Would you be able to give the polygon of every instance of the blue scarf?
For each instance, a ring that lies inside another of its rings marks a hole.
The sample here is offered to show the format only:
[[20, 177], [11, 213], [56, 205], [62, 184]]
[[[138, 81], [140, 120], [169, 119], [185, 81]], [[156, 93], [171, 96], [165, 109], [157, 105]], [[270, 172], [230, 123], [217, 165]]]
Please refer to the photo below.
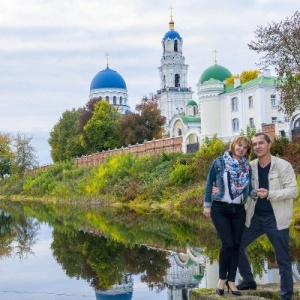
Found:
[[250, 167], [245, 157], [243, 157], [239, 160], [233, 158], [230, 151], [226, 151], [223, 156], [225, 163], [225, 171], [228, 172], [229, 176], [229, 182], [230, 194], [232, 195], [233, 199], [241, 195], [245, 187], [248, 185], [249, 181], [249, 177]]

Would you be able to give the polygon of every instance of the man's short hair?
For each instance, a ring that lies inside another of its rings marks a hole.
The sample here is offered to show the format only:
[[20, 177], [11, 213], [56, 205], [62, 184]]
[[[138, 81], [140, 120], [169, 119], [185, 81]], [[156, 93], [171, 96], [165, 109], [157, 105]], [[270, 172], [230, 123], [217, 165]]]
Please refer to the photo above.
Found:
[[252, 137], [264, 136], [264, 137], [268, 144], [270, 144], [272, 141], [271, 137], [266, 133], [262, 132], [259, 132], [253, 135], [255, 136]]

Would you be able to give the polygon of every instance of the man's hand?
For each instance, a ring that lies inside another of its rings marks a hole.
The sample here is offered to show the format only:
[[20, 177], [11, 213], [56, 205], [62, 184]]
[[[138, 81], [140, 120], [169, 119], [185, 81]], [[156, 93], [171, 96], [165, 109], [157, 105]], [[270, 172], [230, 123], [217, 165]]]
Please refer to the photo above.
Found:
[[219, 188], [214, 185], [212, 189], [212, 195], [214, 195], [218, 193], [219, 192]]
[[264, 198], [268, 198], [269, 192], [268, 190], [263, 188], [261, 188], [257, 189], [254, 193], [254, 195], [255, 195], [260, 198], [262, 199]]

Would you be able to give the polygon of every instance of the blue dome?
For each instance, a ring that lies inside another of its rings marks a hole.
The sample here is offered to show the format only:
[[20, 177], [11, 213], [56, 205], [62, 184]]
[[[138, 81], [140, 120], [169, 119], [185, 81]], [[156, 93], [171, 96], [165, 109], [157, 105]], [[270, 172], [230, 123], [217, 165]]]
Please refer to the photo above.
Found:
[[169, 39], [173, 39], [177, 38], [177, 39], [181, 40], [181, 37], [178, 32], [174, 30], [169, 30], [171, 31], [168, 31], [165, 35], [163, 39], [165, 40], [169, 38]]
[[131, 292], [120, 294], [107, 294], [99, 292], [96, 292], [96, 300], [131, 300], [133, 295], [133, 293]]
[[117, 72], [107, 67], [106, 69], [99, 72], [93, 79], [90, 85], [90, 90], [100, 89], [105, 88], [112, 88], [127, 89], [126, 84], [122, 76]]

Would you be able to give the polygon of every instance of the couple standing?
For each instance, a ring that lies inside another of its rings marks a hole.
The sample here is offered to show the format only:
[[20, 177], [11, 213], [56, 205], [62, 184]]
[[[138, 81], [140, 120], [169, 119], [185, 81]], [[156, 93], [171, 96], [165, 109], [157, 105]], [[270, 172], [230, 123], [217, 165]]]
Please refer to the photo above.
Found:
[[[292, 220], [293, 206], [293, 199], [298, 196], [298, 190], [295, 173], [290, 163], [282, 159], [272, 156], [270, 151], [271, 141], [269, 135], [259, 132], [254, 135], [251, 142], [245, 137], [241, 136], [234, 139], [229, 150], [225, 152], [223, 156], [217, 158], [213, 163], [208, 174], [206, 186], [203, 212], [206, 217], [211, 217], [222, 244], [219, 256], [219, 278], [216, 290], [217, 294], [223, 295], [225, 286], [236, 296], [242, 295], [239, 290], [256, 289], [256, 285], [248, 258], [245, 251], [246, 247], [260, 236], [266, 234], [274, 249], [280, 276], [280, 294], [282, 300], [291, 300], [293, 293], [293, 281], [291, 265], [291, 259], [289, 253], [289, 226]], [[235, 286], [237, 267], [243, 280], [239, 285]], [[249, 163], [247, 160], [251, 151], [251, 147], [257, 158]]]

